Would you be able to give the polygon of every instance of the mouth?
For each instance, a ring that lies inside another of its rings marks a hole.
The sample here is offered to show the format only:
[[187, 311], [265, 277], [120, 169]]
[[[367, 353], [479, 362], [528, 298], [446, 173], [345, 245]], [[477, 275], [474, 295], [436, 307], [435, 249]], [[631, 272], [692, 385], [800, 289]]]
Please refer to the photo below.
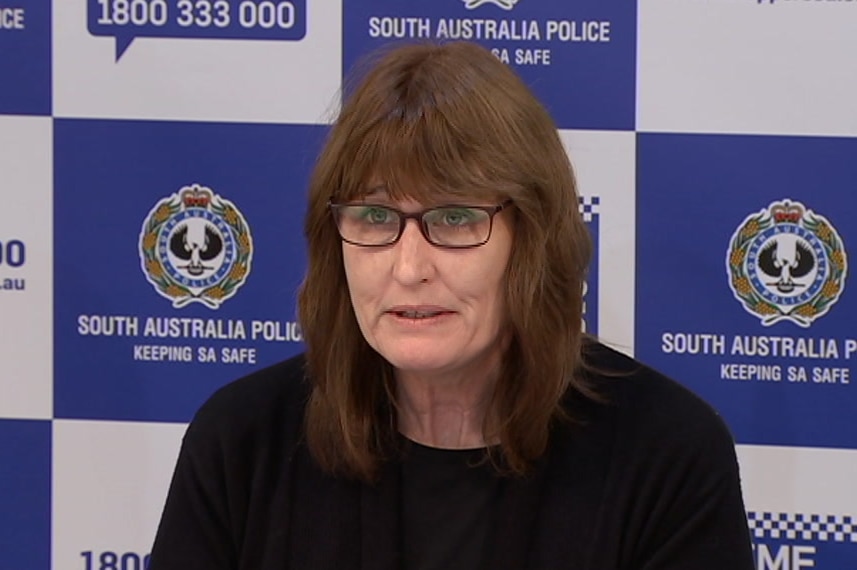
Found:
[[428, 320], [452, 314], [454, 312], [441, 308], [395, 308], [388, 311], [387, 313], [399, 318], [413, 321]]

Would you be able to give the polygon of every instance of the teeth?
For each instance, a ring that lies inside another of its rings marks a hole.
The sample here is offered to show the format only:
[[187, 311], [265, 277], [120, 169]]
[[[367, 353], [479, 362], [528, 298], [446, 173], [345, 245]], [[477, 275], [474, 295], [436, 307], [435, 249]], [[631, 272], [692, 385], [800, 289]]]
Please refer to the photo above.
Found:
[[400, 314], [406, 318], [417, 319], [425, 318], [437, 315], [440, 313], [434, 312], [430, 312], [408, 311], [402, 311]]

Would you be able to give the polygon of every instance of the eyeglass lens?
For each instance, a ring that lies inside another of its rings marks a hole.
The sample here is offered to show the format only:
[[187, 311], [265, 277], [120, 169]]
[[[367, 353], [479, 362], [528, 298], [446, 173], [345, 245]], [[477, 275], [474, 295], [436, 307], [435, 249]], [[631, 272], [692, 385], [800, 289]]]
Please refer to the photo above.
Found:
[[[420, 220], [422, 227], [430, 242], [436, 245], [454, 247], [465, 247], [479, 245], [487, 241], [491, 230], [491, 214], [483, 209], [461, 206], [445, 206], [424, 211]], [[386, 245], [396, 242], [404, 225], [402, 218], [407, 218], [394, 209], [375, 205], [344, 205], [337, 207], [337, 222], [341, 235], [346, 241], [360, 245]]]

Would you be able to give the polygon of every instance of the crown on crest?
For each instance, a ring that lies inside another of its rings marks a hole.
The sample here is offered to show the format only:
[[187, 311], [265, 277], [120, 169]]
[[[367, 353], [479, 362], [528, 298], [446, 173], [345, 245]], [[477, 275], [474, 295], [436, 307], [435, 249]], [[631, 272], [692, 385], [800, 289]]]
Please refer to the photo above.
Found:
[[804, 215], [804, 209], [799, 205], [787, 201], [771, 207], [771, 214], [775, 223], [798, 223]]
[[195, 207], [207, 208], [212, 198], [211, 194], [207, 189], [203, 189], [198, 185], [195, 184], [188, 189], [181, 192], [181, 200], [186, 208]]

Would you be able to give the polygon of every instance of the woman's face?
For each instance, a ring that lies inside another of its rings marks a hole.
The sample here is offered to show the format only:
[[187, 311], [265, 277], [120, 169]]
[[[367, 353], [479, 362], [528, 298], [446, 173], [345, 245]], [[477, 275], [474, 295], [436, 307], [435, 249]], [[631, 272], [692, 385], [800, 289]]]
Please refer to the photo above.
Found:
[[[367, 342], [400, 372], [435, 375], [449, 375], [486, 372], [498, 362], [503, 349], [502, 340], [506, 314], [504, 306], [504, 277], [512, 246], [513, 230], [508, 209], [495, 215], [490, 240], [482, 246], [466, 249], [444, 249], [430, 244], [423, 236], [416, 220], [409, 220], [399, 241], [387, 247], [360, 247], [343, 242], [344, 265], [351, 299], [359, 326]], [[413, 201], [393, 202], [374, 195], [370, 202], [385, 204], [408, 213], [424, 210], [426, 206]], [[476, 202], [468, 205], [495, 205]]]

